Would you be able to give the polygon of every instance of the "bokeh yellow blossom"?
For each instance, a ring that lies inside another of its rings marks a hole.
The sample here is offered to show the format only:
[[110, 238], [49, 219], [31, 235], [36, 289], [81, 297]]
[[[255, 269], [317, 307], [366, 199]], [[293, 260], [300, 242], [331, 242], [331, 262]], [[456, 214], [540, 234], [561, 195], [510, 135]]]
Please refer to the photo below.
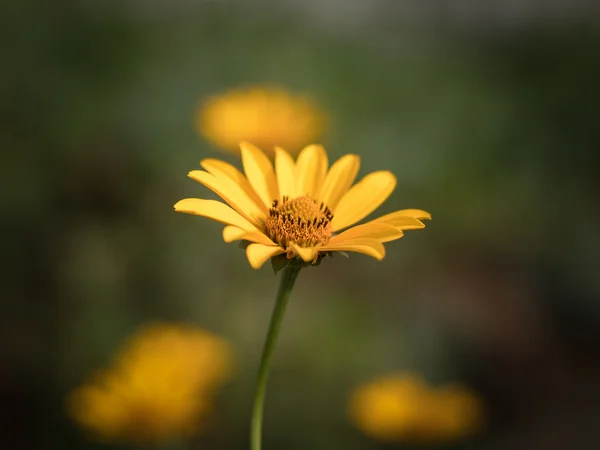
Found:
[[123, 441], [144, 444], [188, 437], [198, 431], [210, 410], [216, 390], [231, 374], [233, 363], [232, 352], [227, 342], [209, 332], [189, 326], [158, 323], [144, 327], [128, 341], [116, 358], [112, 366], [98, 372], [87, 383], [73, 391], [67, 401], [68, 412], [83, 428], [97, 438], [108, 441]]
[[279, 88], [257, 86], [253, 87], [235, 89], [210, 98], [202, 104], [197, 113], [195, 120], [197, 131], [216, 146], [234, 153], [239, 154], [239, 143], [245, 141], [253, 143], [272, 156], [275, 146], [280, 146], [295, 154], [305, 146], [314, 142], [321, 136], [325, 128], [326, 119], [322, 112], [308, 96], [296, 95]]
[[434, 388], [429, 386], [418, 376], [411, 374], [398, 374], [378, 378], [356, 389], [350, 403], [350, 414], [354, 424], [366, 434], [381, 441], [393, 442], [433, 443], [457, 440], [473, 434], [482, 427], [484, 419], [484, 412], [482, 403], [478, 396], [467, 388], [457, 384], [449, 384]]

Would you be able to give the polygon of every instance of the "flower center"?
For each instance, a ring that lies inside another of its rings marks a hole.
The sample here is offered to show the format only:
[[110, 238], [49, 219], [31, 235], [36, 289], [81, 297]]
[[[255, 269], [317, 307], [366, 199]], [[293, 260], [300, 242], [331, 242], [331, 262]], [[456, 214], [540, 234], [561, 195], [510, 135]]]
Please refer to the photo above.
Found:
[[314, 199], [309, 196], [298, 197], [291, 200], [285, 195], [282, 202], [275, 200], [269, 211], [269, 216], [266, 221], [266, 231], [270, 239], [286, 250], [293, 243], [303, 247], [310, 247], [326, 243], [332, 235], [331, 224], [333, 214], [329, 207], [322, 203], [318, 204]]

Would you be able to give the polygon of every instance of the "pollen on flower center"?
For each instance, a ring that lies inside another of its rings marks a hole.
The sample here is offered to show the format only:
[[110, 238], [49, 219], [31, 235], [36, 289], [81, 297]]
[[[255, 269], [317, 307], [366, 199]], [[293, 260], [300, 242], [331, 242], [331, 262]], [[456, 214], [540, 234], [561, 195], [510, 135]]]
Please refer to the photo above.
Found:
[[329, 207], [322, 203], [318, 204], [311, 196], [301, 196], [291, 200], [284, 195], [282, 203], [275, 199], [269, 211], [269, 215], [266, 221], [266, 232], [270, 238], [284, 249], [288, 249], [293, 242], [301, 247], [310, 247], [328, 242], [332, 234], [331, 224], [333, 214]]

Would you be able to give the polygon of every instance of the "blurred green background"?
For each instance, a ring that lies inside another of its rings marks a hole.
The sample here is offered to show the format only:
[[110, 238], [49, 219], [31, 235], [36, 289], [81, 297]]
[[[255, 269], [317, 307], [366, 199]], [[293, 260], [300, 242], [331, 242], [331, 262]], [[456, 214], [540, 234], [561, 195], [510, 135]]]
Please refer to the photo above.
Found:
[[438, 2], [429, 7], [403, 2], [144, 1], [108, 2], [62, 0], [55, 2], [10, 0], [2, 5], [3, 63], [0, 78], [1, 110], [3, 256], [0, 327], [1, 449], [75, 449], [125, 448], [91, 441], [65, 416], [64, 397], [96, 368], [108, 363], [125, 337], [149, 319], [184, 321], [200, 325], [230, 340], [238, 353], [238, 373], [219, 396], [212, 427], [190, 446], [195, 449], [247, 449], [249, 414], [258, 360], [278, 282], [267, 265], [260, 271], [251, 270], [241, 249], [221, 242], [221, 226], [211, 221], [173, 213], [172, 205], [181, 198], [206, 196], [207, 190], [185, 176], [205, 157], [220, 157], [237, 164], [235, 157], [219, 153], [194, 132], [193, 114], [204, 97], [240, 85], [264, 82], [311, 94], [329, 114], [331, 125], [323, 140], [332, 160], [348, 152], [362, 155], [361, 176], [376, 169], [390, 169], [398, 178], [397, 189], [378, 213], [407, 208], [423, 208], [434, 215], [426, 228], [387, 245], [388, 255], [382, 263], [360, 255], [333, 259], [301, 273], [286, 316], [272, 371], [266, 410], [265, 449], [392, 449], [363, 435], [348, 420], [347, 403], [353, 387], [375, 376], [401, 370], [417, 371], [433, 384], [461, 380], [479, 392], [490, 411], [487, 428], [473, 439], [443, 447], [467, 449], [600, 449], [600, 246], [598, 196], [600, 192], [600, 34], [593, 6], [560, 10], [524, 5], [522, 13], [502, 1], [487, 8], [463, 2]]

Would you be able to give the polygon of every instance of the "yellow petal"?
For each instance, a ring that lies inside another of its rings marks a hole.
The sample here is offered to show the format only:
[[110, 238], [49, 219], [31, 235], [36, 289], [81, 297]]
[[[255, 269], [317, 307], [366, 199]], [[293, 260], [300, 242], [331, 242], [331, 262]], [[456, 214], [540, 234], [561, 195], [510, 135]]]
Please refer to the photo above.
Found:
[[420, 220], [426, 220], [426, 219], [430, 220], [431, 218], [431, 214], [425, 211], [417, 209], [403, 209], [405, 210], [401, 210], [394, 212], [399, 215], [411, 217]]
[[276, 173], [280, 196], [280, 200], [284, 196], [288, 196], [293, 199], [296, 195], [296, 185], [295, 164], [293, 158], [284, 150], [276, 146], [275, 151], [276, 152], [275, 159]]
[[223, 229], [223, 237], [224, 241], [228, 243], [232, 242], [236, 240], [244, 240], [252, 242], [259, 243], [269, 246], [277, 245], [269, 239], [265, 234], [259, 231], [249, 231], [238, 228], [234, 226], [228, 226]]
[[374, 239], [366, 239], [363, 238], [351, 240], [353, 241], [342, 242], [338, 244], [332, 244], [328, 243], [323, 246], [318, 248], [319, 251], [349, 251], [366, 254], [366, 255], [371, 256], [379, 260], [383, 259], [385, 255], [385, 249], [382, 243]]
[[209, 200], [192, 198], [188, 198], [179, 201], [174, 205], [175, 211], [190, 214], [202, 216], [230, 225], [234, 226], [245, 231], [256, 231], [256, 227], [243, 217], [231, 208], [223, 203], [215, 200]]
[[258, 243], [254, 243], [249, 245], [246, 249], [246, 254], [249, 262], [251, 266], [255, 269], [259, 269], [266, 261], [272, 257], [285, 252], [281, 247], [277, 246], [269, 246]]
[[334, 215], [332, 222], [332, 229], [334, 232], [347, 227], [357, 222], [367, 216], [384, 202], [394, 189], [396, 185], [396, 178], [390, 171], [377, 171], [366, 176], [346, 193], [333, 211]]
[[310, 195], [314, 197], [320, 192], [325, 175], [327, 171], [328, 162], [327, 155], [323, 147], [319, 145], [310, 145], [303, 149], [297, 159], [296, 166], [296, 196]]
[[338, 244], [360, 238], [374, 239], [382, 243], [398, 239], [403, 236], [403, 231], [394, 226], [383, 223], [378, 223], [370, 222], [353, 227], [330, 239], [328, 244]]
[[228, 243], [241, 239], [242, 235], [248, 231], [239, 228], [235, 226], [230, 225], [225, 227], [222, 232], [223, 238], [226, 243]]
[[211, 158], [202, 160], [200, 164], [204, 169], [213, 175], [218, 178], [221, 177], [227, 178], [236, 183], [254, 202], [259, 208], [263, 210], [266, 215], [268, 209], [254, 190], [247, 179], [242, 172], [232, 165], [223, 161]]
[[315, 260], [317, 256], [318, 252], [318, 248], [312, 247], [307, 248], [301, 247], [296, 244], [292, 244], [292, 247], [297, 254], [306, 262], [311, 262]]
[[333, 164], [326, 176], [320, 193], [317, 200], [321, 201], [331, 209], [334, 210], [340, 200], [352, 185], [358, 172], [360, 165], [360, 158], [356, 155], [349, 154], [342, 157]]
[[240, 214], [256, 226], [262, 228], [266, 216], [263, 210], [258, 207], [239, 185], [229, 179], [220, 177], [218, 178], [211, 174], [200, 170], [194, 170], [189, 173], [188, 176], [206, 186], [218, 195]]
[[244, 170], [249, 181], [254, 190], [261, 199], [267, 208], [271, 207], [273, 200], [279, 198], [276, 176], [272, 165], [268, 157], [258, 148], [248, 143], [240, 143], [242, 159]]
[[[401, 211], [397, 211], [377, 218], [368, 223], [383, 223], [397, 227], [403, 230], [413, 230], [425, 228], [425, 224], [419, 220], [417, 218], [405, 215], [405, 210]], [[419, 217], [423, 217], [422, 213]]]

